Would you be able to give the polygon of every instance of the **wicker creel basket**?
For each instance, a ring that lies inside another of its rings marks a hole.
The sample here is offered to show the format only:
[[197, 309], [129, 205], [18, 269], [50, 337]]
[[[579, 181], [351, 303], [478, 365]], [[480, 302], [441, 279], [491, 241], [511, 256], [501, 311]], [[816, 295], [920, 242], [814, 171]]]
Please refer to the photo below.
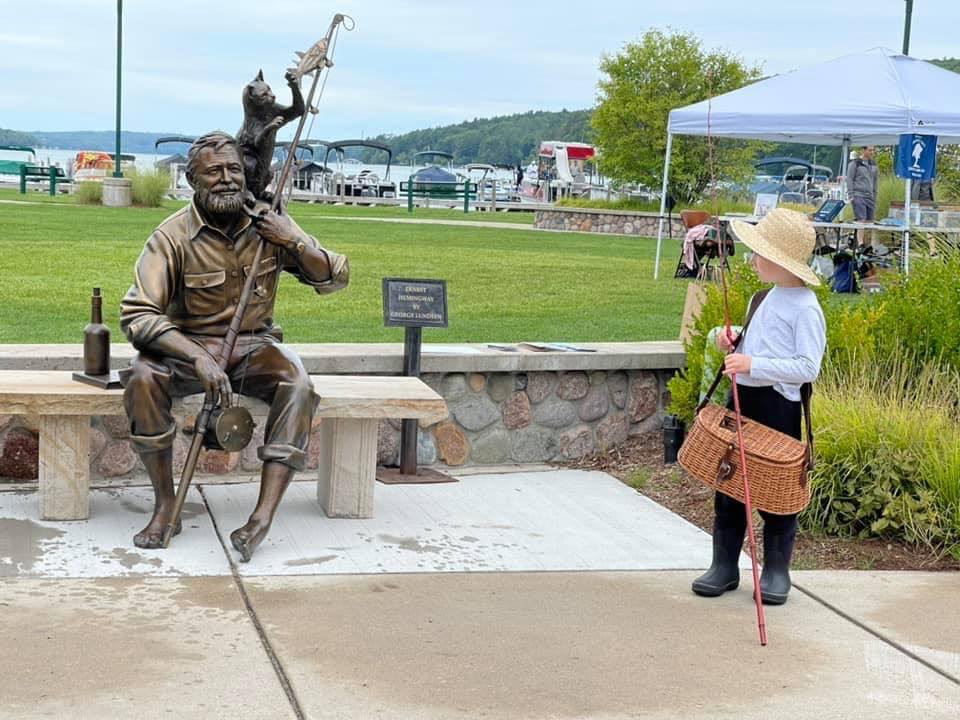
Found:
[[[752, 506], [770, 513], [783, 515], [797, 513], [806, 507], [810, 499], [810, 489], [807, 478], [810, 461], [809, 445], [755, 421], [742, 418], [742, 428]], [[744, 502], [744, 485], [740, 454], [737, 444], [736, 418], [733, 412], [713, 403], [708, 403], [698, 413], [692, 428], [678, 454], [678, 461], [686, 471], [717, 491]]]

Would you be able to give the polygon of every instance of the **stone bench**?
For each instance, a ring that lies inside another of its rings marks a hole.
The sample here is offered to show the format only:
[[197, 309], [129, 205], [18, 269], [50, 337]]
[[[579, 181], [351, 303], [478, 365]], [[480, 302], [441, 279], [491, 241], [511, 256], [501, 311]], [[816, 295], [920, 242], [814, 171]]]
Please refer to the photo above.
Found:
[[[397, 376], [310, 375], [319, 399], [315, 415], [325, 419], [320, 428], [321, 445], [318, 472], [318, 500], [329, 517], [372, 518], [376, 466], [378, 426], [380, 419], [416, 419], [434, 423], [448, 416], [445, 400], [417, 378]], [[73, 380], [69, 371], [0, 370], [0, 414], [33, 416], [39, 433], [39, 517], [49, 520], [78, 520], [89, 518], [89, 457], [90, 417], [98, 415], [124, 415], [121, 389], [104, 390]], [[198, 412], [203, 396], [194, 396], [174, 402], [174, 414], [181, 416]], [[256, 416], [267, 416], [267, 404], [244, 397], [241, 402]]]

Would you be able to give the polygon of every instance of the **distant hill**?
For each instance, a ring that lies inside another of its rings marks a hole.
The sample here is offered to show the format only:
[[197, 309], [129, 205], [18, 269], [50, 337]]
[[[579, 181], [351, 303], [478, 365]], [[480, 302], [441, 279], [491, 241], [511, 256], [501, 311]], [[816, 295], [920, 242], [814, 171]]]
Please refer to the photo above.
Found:
[[37, 138], [32, 134], [1, 128], [0, 129], [0, 145], [25, 145], [34, 147], [40, 144]]
[[[369, 139], [385, 143], [393, 149], [395, 160], [400, 163], [408, 162], [415, 153], [424, 150], [440, 150], [454, 154], [454, 164], [473, 162], [510, 165], [525, 164], [534, 158], [541, 141], [548, 140], [589, 142], [592, 134], [590, 123], [591, 110], [564, 110], [559, 112], [529, 111], [525, 113], [481, 119], [394, 135], [380, 135]], [[363, 160], [377, 162], [375, 152], [358, 152], [355, 156]]]
[[[45, 147], [75, 150], [96, 150], [112, 152], [115, 150], [115, 131], [60, 131], [56, 132], [40, 131], [33, 131], [29, 133], [37, 139], [36, 143]], [[128, 153], [154, 153], [154, 143], [157, 138], [174, 133], [158, 133], [121, 131], [121, 152]]]

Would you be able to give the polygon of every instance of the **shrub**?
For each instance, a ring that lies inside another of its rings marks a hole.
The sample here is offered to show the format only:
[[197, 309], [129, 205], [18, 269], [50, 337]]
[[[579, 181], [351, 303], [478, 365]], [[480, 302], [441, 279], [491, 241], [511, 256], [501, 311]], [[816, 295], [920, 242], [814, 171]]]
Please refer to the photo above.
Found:
[[960, 267], [960, 252], [946, 249], [940, 258], [916, 261], [908, 278], [900, 274], [888, 288], [883, 299], [883, 309], [872, 329], [878, 353], [888, 355], [906, 351], [916, 356], [920, 361], [939, 360], [955, 369], [960, 370]]
[[892, 174], [881, 174], [878, 180], [878, 186], [875, 213], [875, 218], [880, 219], [888, 216], [889, 212], [890, 203], [894, 200], [902, 202], [905, 196], [905, 181], [897, 177]]
[[88, 182], [81, 182], [77, 185], [74, 196], [77, 203], [90, 205], [102, 203], [102, 182], [86, 181]]
[[879, 326], [887, 304], [875, 296], [860, 296], [828, 295], [821, 298], [821, 304], [825, 314], [827, 341], [826, 351], [823, 365], [835, 367], [839, 369], [850, 369], [871, 364], [877, 354], [876, 339]]
[[159, 207], [170, 186], [170, 176], [168, 170], [130, 170], [127, 174], [132, 181], [132, 201], [137, 205], [149, 207]]
[[956, 371], [933, 362], [921, 363], [907, 353], [851, 370], [829, 367], [822, 373], [814, 399], [817, 466], [811, 475], [812, 499], [801, 520], [806, 528], [832, 535], [892, 537], [960, 557], [960, 428], [957, 411], [960, 400], [960, 379]]

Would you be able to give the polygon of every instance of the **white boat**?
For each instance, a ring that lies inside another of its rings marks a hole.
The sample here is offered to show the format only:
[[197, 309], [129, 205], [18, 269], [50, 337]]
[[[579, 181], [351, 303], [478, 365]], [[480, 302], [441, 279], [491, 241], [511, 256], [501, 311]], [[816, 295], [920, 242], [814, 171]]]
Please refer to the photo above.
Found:
[[[114, 154], [102, 151], [78, 151], [74, 158], [72, 168], [72, 179], [75, 183], [89, 181], [102, 182], [105, 177], [111, 177], [115, 169], [115, 158]], [[121, 154], [121, 171], [134, 169], [135, 165], [135, 155]]]
[[[352, 139], [333, 142], [326, 144], [326, 153], [323, 164], [323, 172], [326, 194], [350, 197], [392, 198], [398, 197], [396, 183], [390, 180], [390, 170], [393, 152], [389, 146], [375, 141], [359, 139]], [[345, 157], [345, 149], [354, 147], [368, 148], [386, 153], [387, 159], [385, 172], [382, 178], [370, 169], [356, 170], [364, 164], [355, 158]], [[336, 154], [336, 168], [331, 168], [329, 163], [331, 154]]]
[[605, 199], [608, 194], [608, 188], [597, 171], [595, 165], [598, 153], [595, 147], [586, 143], [574, 142], [544, 141], [540, 144], [535, 167], [528, 167], [520, 190], [526, 198], [541, 202], [552, 202], [563, 197], [579, 197], [593, 199]]
[[477, 200], [483, 202], [495, 199], [497, 203], [514, 201], [519, 198], [512, 192], [512, 185], [497, 176], [497, 168], [491, 164], [483, 163], [470, 163], [464, 166], [465, 175], [464, 179], [469, 181], [477, 187]]

